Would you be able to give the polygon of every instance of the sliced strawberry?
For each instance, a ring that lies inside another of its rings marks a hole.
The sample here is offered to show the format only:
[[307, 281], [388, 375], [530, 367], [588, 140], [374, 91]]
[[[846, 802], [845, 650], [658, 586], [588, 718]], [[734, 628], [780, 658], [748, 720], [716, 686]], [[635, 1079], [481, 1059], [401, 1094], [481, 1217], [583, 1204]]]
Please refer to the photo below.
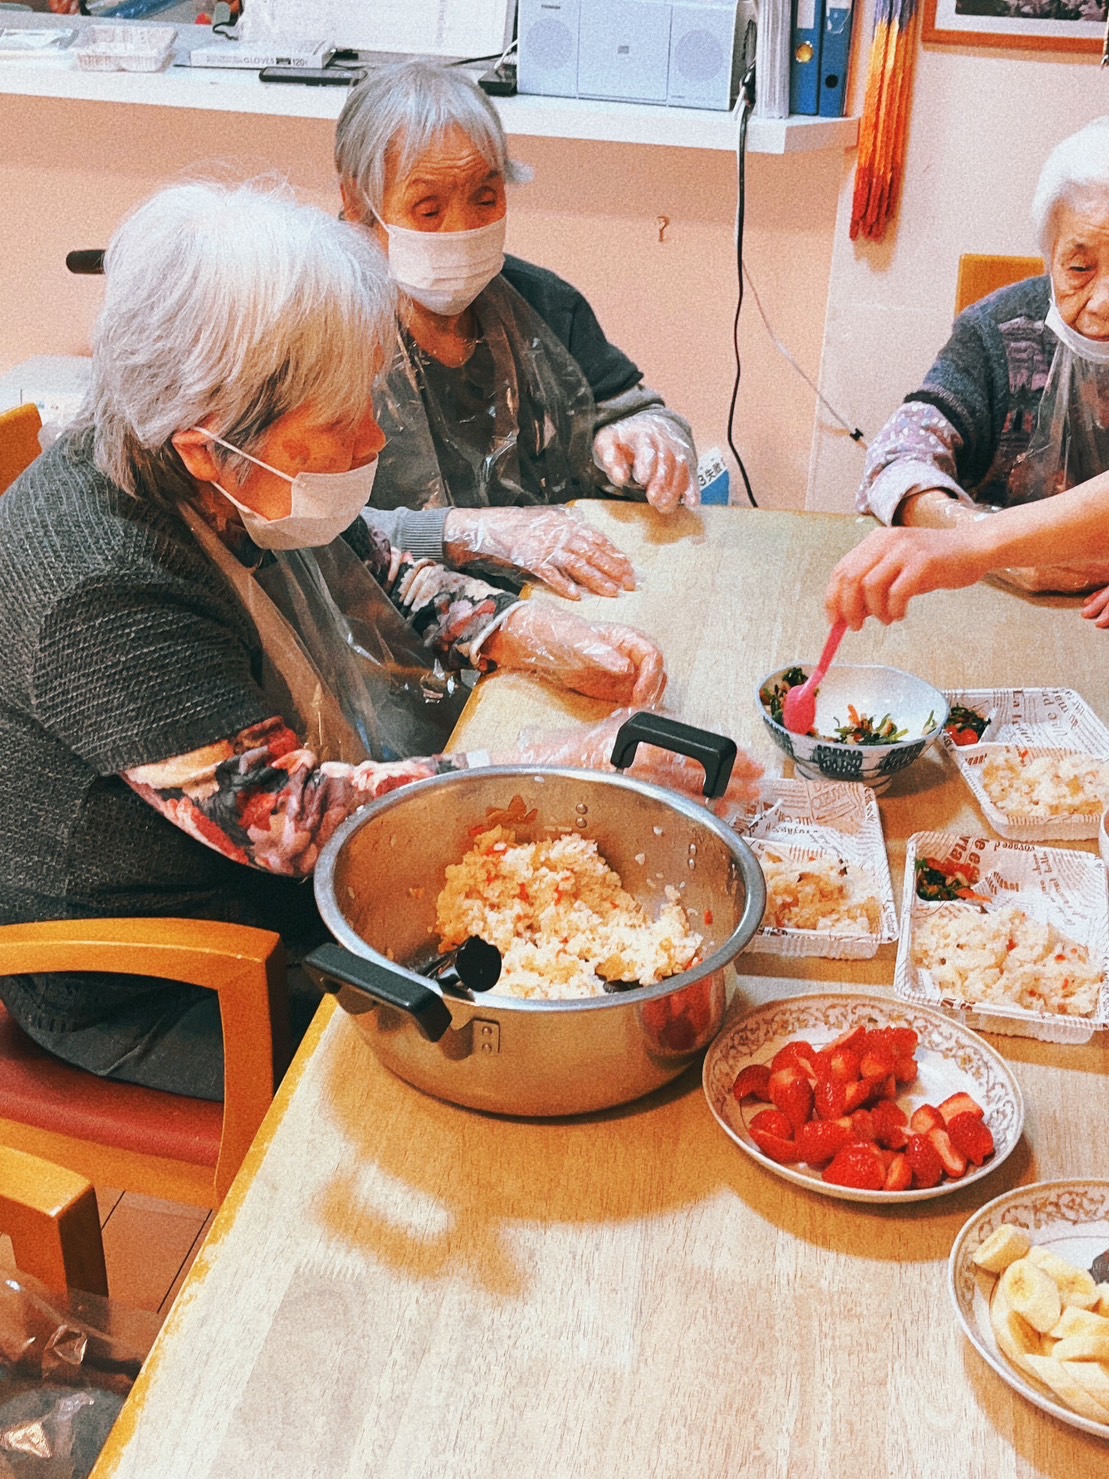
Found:
[[770, 1075], [770, 1068], [764, 1064], [753, 1064], [744, 1068], [737, 1077], [732, 1091], [735, 1098], [740, 1101], [748, 1097], [753, 1097], [765, 1102], [769, 1102], [768, 1086]]
[[815, 1065], [818, 1078], [828, 1078], [845, 1083], [851, 1083], [857, 1080], [859, 1073], [859, 1056], [847, 1046], [833, 1046], [822, 1051], [816, 1056]]
[[831, 1160], [852, 1138], [852, 1129], [834, 1120], [812, 1120], [800, 1127], [796, 1137], [798, 1158], [811, 1165], [821, 1166]]
[[770, 1065], [772, 1073], [783, 1067], [794, 1066], [800, 1068], [808, 1077], [813, 1078], [817, 1076], [815, 1067], [816, 1051], [811, 1044], [803, 1040], [798, 1040], [786, 1044], [774, 1057]]
[[821, 1119], [836, 1120], [846, 1113], [846, 1088], [842, 1082], [833, 1078], [822, 1078], [817, 1081], [814, 1093], [814, 1104], [815, 1112]]
[[908, 1118], [904, 1110], [891, 1100], [883, 1100], [871, 1112], [875, 1133], [874, 1137], [879, 1145], [895, 1151], [903, 1150], [907, 1142], [908, 1136], [907, 1128]]
[[774, 1106], [786, 1116], [795, 1131], [811, 1117], [814, 1101], [814, 1091], [807, 1077], [801, 1069], [792, 1064], [771, 1072], [768, 1085], [769, 1096]]
[[872, 1142], [876, 1140], [876, 1129], [873, 1111], [866, 1109], [857, 1109], [850, 1116], [855, 1138], [863, 1141]]
[[896, 1099], [898, 1088], [895, 1074], [891, 1073], [881, 1084], [876, 1092], [876, 1097], [879, 1101]]
[[929, 1188], [939, 1185], [943, 1178], [943, 1164], [936, 1149], [926, 1135], [910, 1134], [905, 1149], [905, 1154], [912, 1171], [914, 1185], [920, 1188]]
[[861, 1025], [844, 1033], [830, 1045], [830, 1051], [842, 1048], [850, 1050], [857, 1053], [860, 1049], [859, 1045], [863, 1043], [867, 1036], [867, 1029]]
[[980, 1119], [984, 1118], [984, 1111], [968, 1093], [961, 1091], [944, 1100], [938, 1107], [941, 1115], [947, 1126], [958, 1115], [966, 1113], [974, 1114]]
[[886, 1174], [882, 1159], [873, 1145], [865, 1142], [852, 1142], [840, 1149], [822, 1174], [826, 1182], [850, 1188], [877, 1191], [883, 1188]]
[[869, 1030], [866, 1037], [866, 1045], [868, 1050], [882, 1053], [891, 1059], [895, 1059], [914, 1056], [919, 1046], [919, 1036], [913, 1029], [905, 1027], [889, 1027]]
[[933, 1128], [928, 1133], [927, 1137], [937, 1151], [946, 1175], [953, 1179], [959, 1179], [964, 1175], [967, 1167], [967, 1157], [956, 1149], [945, 1129]]
[[799, 1158], [796, 1144], [791, 1135], [782, 1131], [791, 1131], [792, 1127], [786, 1117], [776, 1110], [764, 1110], [754, 1116], [749, 1126], [750, 1133], [757, 1146], [772, 1159], [783, 1164], [795, 1164]]
[[970, 1111], [955, 1116], [948, 1123], [947, 1132], [955, 1151], [977, 1166], [981, 1166], [995, 1151], [994, 1137], [984, 1119]]
[[906, 1057], [895, 1060], [894, 1070], [896, 1079], [900, 1086], [914, 1082], [918, 1075], [918, 1065], [914, 1057]]
[[895, 1060], [889, 1052], [881, 1051], [869, 1046], [861, 1056], [859, 1062], [859, 1071], [860, 1077], [872, 1079], [883, 1080], [894, 1073], [894, 1066]]
[[896, 1154], [887, 1168], [885, 1181], [883, 1189], [887, 1191], [899, 1191], [911, 1189], [913, 1173], [907, 1156], [903, 1154]]
[[927, 1134], [932, 1128], [945, 1129], [945, 1122], [937, 1107], [926, 1104], [919, 1107], [912, 1115], [910, 1121], [911, 1131], [915, 1134]]
[[859, 1108], [863, 1107], [870, 1099], [873, 1093], [873, 1085], [867, 1080], [857, 1080], [845, 1085], [845, 1112], [850, 1113]]

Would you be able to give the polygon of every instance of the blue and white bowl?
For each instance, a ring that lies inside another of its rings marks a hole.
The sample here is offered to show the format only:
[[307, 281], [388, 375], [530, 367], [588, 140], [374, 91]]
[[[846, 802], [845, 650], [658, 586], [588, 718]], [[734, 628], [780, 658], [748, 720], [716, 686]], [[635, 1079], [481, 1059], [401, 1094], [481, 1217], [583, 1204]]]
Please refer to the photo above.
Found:
[[[895, 775], [916, 761], [940, 736], [949, 711], [947, 701], [940, 691], [916, 676], [886, 666], [833, 664], [821, 684], [816, 699], [815, 734], [794, 734], [772, 719], [761, 698], [762, 691], [779, 682], [790, 667], [798, 666], [810, 673], [816, 662], [787, 665], [766, 677], [755, 692], [760, 712], [775, 743], [794, 760], [797, 771], [808, 778], [861, 783], [876, 791], [884, 790]], [[878, 722], [889, 713], [898, 728], [907, 731], [905, 738], [889, 744], [857, 745], [822, 737], [832, 735], [839, 726], [849, 722], [848, 706]]]

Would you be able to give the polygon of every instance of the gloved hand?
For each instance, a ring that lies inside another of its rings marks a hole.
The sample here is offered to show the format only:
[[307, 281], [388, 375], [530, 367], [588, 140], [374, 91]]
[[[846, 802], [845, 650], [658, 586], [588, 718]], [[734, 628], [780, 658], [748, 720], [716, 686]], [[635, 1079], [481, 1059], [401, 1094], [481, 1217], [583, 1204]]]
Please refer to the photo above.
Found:
[[[547, 765], [612, 771], [610, 757], [618, 731], [634, 710], [622, 709], [596, 725], [543, 733], [522, 731], [514, 751], [494, 757], [495, 764]], [[703, 800], [704, 769], [697, 761], [653, 746], [641, 744], [626, 774]], [[758, 782], [763, 773], [762, 765], [740, 749], [725, 796], [710, 804], [714, 810], [725, 811], [758, 799]]]
[[617, 489], [635, 485], [644, 489], [648, 503], [664, 514], [672, 513], [684, 502], [687, 507], [698, 506], [700, 498], [696, 476], [697, 460], [694, 445], [672, 419], [648, 409], [602, 427], [596, 434], [593, 445], [593, 459]]
[[536, 599], [513, 608], [500, 627], [484, 642], [481, 655], [502, 669], [531, 670], [577, 692], [614, 703], [650, 707], [659, 701], [666, 684], [662, 653], [651, 639], [631, 627], [614, 624], [592, 623]]
[[448, 563], [459, 570], [478, 560], [484, 565], [535, 576], [561, 595], [577, 601], [585, 591], [611, 597], [635, 588], [636, 582], [631, 562], [605, 535], [591, 527], [576, 511], [562, 507], [537, 508], [485, 508], [478, 510], [450, 510], [444, 528], [444, 550]]

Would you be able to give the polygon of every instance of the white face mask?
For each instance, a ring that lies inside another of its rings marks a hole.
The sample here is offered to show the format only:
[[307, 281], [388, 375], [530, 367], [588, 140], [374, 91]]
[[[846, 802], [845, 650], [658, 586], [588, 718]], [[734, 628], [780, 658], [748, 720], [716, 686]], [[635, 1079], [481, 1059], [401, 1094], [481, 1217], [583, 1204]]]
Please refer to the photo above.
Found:
[[192, 428], [229, 450], [274, 474], [292, 485], [290, 514], [276, 519], [267, 519], [235, 498], [217, 482], [213, 485], [240, 511], [245, 529], [260, 549], [291, 550], [320, 547], [329, 544], [353, 524], [369, 501], [378, 466], [377, 459], [365, 466], [344, 472], [324, 473], [301, 472], [291, 477], [203, 428]]
[[404, 293], [430, 311], [445, 316], [455, 315], [464, 311], [503, 268], [506, 217], [473, 230], [445, 232], [423, 232], [381, 222], [388, 237], [388, 265], [391, 276]]
[[1063, 345], [1080, 358], [1095, 364], [1109, 364], [1109, 340], [1095, 340], [1083, 335], [1063, 320], [1054, 301], [1054, 296], [1044, 323]]

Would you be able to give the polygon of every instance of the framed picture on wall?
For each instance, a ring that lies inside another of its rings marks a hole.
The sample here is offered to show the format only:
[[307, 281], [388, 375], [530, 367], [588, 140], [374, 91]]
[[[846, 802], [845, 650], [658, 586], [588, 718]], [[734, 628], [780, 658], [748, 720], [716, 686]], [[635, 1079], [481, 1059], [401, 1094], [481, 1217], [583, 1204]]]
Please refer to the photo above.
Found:
[[1107, 19], [1107, 0], [924, 0], [923, 40], [938, 43], [1063, 51], [1100, 52], [1104, 43]]

